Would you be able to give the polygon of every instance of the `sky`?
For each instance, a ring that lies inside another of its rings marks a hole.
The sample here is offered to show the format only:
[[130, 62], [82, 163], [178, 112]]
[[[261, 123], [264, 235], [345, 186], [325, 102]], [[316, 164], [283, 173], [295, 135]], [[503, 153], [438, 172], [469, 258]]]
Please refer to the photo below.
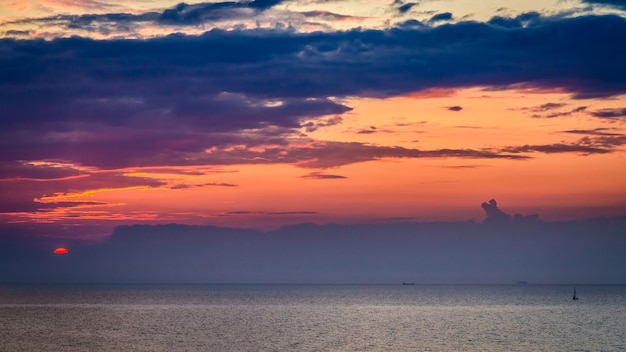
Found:
[[497, 199], [496, 209], [506, 214], [538, 214], [533, 219], [562, 224], [593, 219], [622, 219], [626, 214], [626, 5], [622, 0], [507, 1], [424, 0], [416, 1], [267, 0], [179, 3], [170, 1], [52, 0], [2, 0], [0, 8], [0, 236], [33, 244], [43, 240], [48, 246], [108, 242], [122, 229], [168, 224], [238, 228], [263, 233], [306, 222], [317, 226], [373, 224], [383, 233], [395, 223], [480, 223], [491, 214], [482, 204]]

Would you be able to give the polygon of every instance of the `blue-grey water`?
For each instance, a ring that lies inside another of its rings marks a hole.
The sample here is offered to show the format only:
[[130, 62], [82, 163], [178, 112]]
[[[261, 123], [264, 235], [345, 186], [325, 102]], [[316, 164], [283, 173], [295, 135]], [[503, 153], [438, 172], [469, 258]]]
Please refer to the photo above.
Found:
[[477, 286], [327, 285], [131, 285], [81, 286], [0, 286], [0, 351], [341, 351], [626, 351], [626, 286], [577, 286], [579, 301], [571, 300], [573, 286], [522, 285], [500, 286], [483, 285]]

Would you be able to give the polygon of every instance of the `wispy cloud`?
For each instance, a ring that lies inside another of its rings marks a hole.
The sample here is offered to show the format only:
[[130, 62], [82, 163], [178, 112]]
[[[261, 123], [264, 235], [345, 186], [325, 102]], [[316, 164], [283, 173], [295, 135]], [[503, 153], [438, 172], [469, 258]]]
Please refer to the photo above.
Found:
[[300, 177], [303, 177], [301, 178], [316, 179], [325, 179], [323, 180], [330, 179], [345, 179], [348, 177], [339, 175], [322, 173], [323, 172], [312, 172]]
[[[533, 114], [532, 117], [537, 118], [554, 118], [571, 116], [573, 114], [586, 111], [587, 107], [585, 106], [580, 106], [573, 109], [566, 111], [560, 111], [552, 112], [544, 114]], [[546, 111], [548, 110], [543, 110]]]
[[[502, 148], [501, 151], [508, 153], [527, 153], [538, 152], [547, 154], [564, 153], [576, 153], [584, 155], [599, 154], [605, 154], [614, 152], [616, 147], [621, 146], [626, 144], [626, 135], [604, 135], [595, 133], [596, 137], [584, 137], [577, 141], [572, 143], [564, 143], [566, 142], [537, 145], [526, 145]], [[594, 133], [586, 133], [590, 135], [594, 135]]]
[[176, 190], [179, 189], [189, 189], [194, 188], [211, 187], [215, 186], [220, 187], [237, 187], [237, 184], [225, 183], [209, 182], [211, 183], [195, 184], [185, 184], [181, 183], [173, 185], [168, 188]]
[[590, 112], [591, 115], [595, 117], [606, 119], [622, 119], [626, 117], [626, 108], [617, 108], [613, 109], [605, 109], [593, 111]]
[[546, 103], [536, 107], [530, 109], [531, 111], [536, 112], [545, 112], [547, 111], [561, 108], [567, 105], [568, 104], [560, 103], [555, 103], [549, 102], [551, 103]]
[[573, 134], [593, 135], [598, 136], [624, 136], [624, 134], [610, 131], [617, 131], [617, 129], [611, 128], [594, 128], [596, 129], [591, 129], [583, 130], [579, 129], [575, 130], [567, 130], [562, 132]]

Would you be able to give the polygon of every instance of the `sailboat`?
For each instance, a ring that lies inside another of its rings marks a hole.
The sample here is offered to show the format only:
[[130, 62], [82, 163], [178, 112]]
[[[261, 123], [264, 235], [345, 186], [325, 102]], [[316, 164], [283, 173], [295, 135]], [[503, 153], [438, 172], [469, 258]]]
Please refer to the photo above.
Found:
[[577, 295], [576, 294], [576, 288], [574, 288], [573, 298], [571, 299], [576, 300], [578, 300], [579, 299]]

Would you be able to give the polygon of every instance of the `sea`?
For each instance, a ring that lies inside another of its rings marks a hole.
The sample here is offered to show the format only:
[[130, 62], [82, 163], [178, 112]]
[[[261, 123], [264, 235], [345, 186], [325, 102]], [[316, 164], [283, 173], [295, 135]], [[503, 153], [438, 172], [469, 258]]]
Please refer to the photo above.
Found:
[[[205, 285], [0, 285], [0, 352], [38, 351], [350, 351], [626, 351], [626, 286], [621, 285], [415, 285], [277, 285], [212, 284]], [[571, 299], [575, 287], [579, 300]]]

